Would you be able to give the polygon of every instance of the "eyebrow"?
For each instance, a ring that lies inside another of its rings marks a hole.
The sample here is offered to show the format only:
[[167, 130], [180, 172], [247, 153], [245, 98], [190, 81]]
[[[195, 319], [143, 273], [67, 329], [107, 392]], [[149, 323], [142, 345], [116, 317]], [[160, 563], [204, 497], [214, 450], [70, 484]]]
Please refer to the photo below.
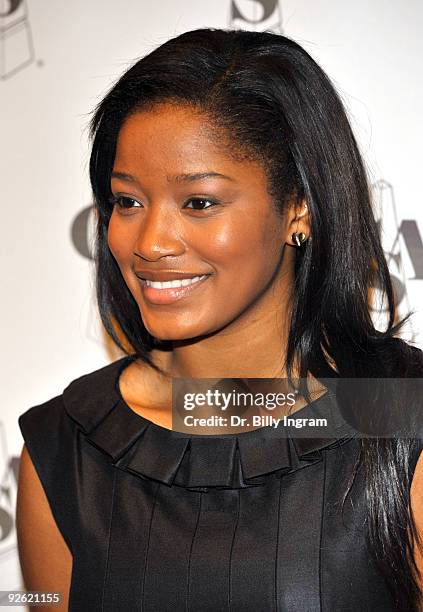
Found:
[[[219, 178], [234, 181], [235, 179], [226, 175], [211, 171], [213, 172], [202, 172], [183, 174], [172, 176], [167, 175], [167, 181], [170, 182], [184, 183], [185, 182], [189, 183], [210, 178]], [[133, 176], [129, 174], [117, 171], [113, 171], [111, 175], [112, 178], [116, 178], [127, 182], [138, 183], [138, 180]]]

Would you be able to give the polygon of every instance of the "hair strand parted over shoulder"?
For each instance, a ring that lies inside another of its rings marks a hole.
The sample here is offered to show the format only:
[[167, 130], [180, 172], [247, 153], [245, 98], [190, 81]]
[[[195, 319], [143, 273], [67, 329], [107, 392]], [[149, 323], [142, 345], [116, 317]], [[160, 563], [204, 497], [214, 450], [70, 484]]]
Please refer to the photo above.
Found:
[[[138, 61], [122, 75], [96, 108], [90, 124], [91, 145], [90, 176], [97, 216], [95, 257], [97, 298], [102, 322], [117, 346], [128, 353], [117, 330], [121, 331], [137, 357], [155, 366], [148, 356], [156, 341], [143, 326], [137, 306], [108, 247], [107, 231], [112, 209], [110, 202], [110, 180], [119, 130], [127, 117], [141, 109], [145, 110], [163, 102], [189, 105], [206, 114], [226, 137], [225, 142], [233, 155], [262, 161], [267, 173], [269, 191], [281, 216], [293, 197], [307, 202], [311, 220], [310, 238], [301, 249], [296, 250], [294, 297], [285, 365], [290, 374], [297, 359], [300, 377], [330, 369], [333, 374], [342, 377], [422, 376], [423, 366], [414, 349], [396, 336], [410, 315], [397, 323], [393, 289], [372, 209], [369, 185], [362, 159], [341, 100], [327, 75], [301, 46], [287, 37], [270, 33], [205, 28], [184, 33], [166, 42]], [[400, 611], [415, 609], [418, 595], [415, 566], [407, 530], [415, 534], [414, 524], [409, 515], [410, 458], [413, 451], [414, 439], [385, 439], [375, 447], [373, 440], [363, 439], [360, 457], [366, 471], [370, 543]], [[389, 319], [386, 331], [377, 330], [372, 321], [368, 295], [372, 287], [378, 287], [387, 300]], [[327, 356], [336, 366], [336, 374], [329, 366]]]

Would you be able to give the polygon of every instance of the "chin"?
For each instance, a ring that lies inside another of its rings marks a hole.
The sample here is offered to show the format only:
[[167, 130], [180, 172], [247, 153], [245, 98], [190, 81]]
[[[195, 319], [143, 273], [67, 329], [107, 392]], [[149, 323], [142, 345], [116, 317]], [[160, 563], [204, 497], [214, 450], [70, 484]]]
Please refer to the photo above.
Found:
[[192, 313], [188, 316], [177, 315], [177, 313], [156, 314], [155, 316], [142, 316], [142, 310], [140, 307], [140, 315], [144, 326], [151, 335], [159, 341], [177, 341], [190, 340], [207, 336], [215, 333], [222, 327], [216, 321], [212, 313], [203, 312], [200, 319], [195, 317]]
[[149, 327], [145, 325], [147, 331], [159, 341], [170, 341], [189, 340], [205, 334], [203, 333], [199, 333], [195, 330], [191, 328], [184, 328], [178, 329], [176, 325], [170, 330], [165, 329], [164, 326], [157, 327]]
[[150, 332], [153, 335], [160, 341], [191, 341], [200, 340], [207, 337], [215, 335], [220, 329], [220, 327], [212, 328], [209, 326], [204, 326], [200, 327], [200, 325], [183, 327], [178, 328], [175, 324], [171, 330], [167, 331], [162, 327]]

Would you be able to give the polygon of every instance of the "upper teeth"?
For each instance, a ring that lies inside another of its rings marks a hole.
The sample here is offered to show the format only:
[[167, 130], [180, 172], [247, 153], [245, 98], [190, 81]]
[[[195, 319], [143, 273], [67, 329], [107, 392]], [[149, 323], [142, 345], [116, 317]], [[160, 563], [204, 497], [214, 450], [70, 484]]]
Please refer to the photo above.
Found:
[[147, 286], [159, 289], [182, 287], [195, 283], [207, 275], [203, 275], [201, 276], [196, 276], [192, 278], [183, 279], [179, 280], [175, 280], [162, 282], [156, 281], [144, 280]]

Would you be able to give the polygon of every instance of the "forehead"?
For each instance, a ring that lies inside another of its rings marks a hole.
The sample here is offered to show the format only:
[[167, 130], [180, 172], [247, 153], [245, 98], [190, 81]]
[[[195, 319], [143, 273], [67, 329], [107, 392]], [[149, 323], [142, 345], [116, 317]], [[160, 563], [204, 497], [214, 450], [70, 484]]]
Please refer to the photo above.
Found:
[[137, 111], [129, 116], [124, 122], [119, 132], [116, 153], [118, 157], [129, 158], [135, 156], [139, 158], [148, 157], [152, 154], [163, 158], [190, 155], [208, 155], [225, 156], [225, 145], [227, 137], [223, 130], [217, 128], [205, 113], [191, 107], [166, 103], [153, 106], [150, 110]]
[[239, 146], [227, 131], [216, 125], [206, 113], [192, 106], [169, 103], [159, 103], [148, 109], [134, 112], [123, 123], [118, 136], [113, 172], [125, 173], [162, 182], [165, 177], [179, 175], [214, 171], [223, 174], [249, 187], [255, 185], [263, 189], [267, 182], [266, 174], [263, 163], [248, 151]]

